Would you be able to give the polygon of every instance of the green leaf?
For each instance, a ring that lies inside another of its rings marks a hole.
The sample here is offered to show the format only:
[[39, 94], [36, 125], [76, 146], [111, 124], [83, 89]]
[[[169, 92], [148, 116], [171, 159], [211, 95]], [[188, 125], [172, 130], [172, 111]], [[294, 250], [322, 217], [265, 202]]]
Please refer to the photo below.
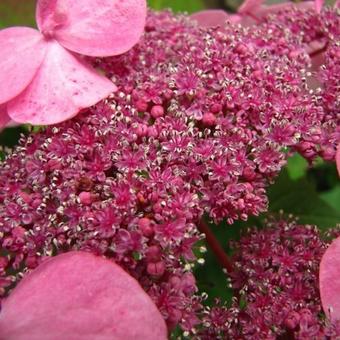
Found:
[[290, 178], [294, 180], [297, 179], [301, 178], [305, 176], [308, 168], [308, 163], [301, 155], [297, 154], [296, 154], [291, 157], [288, 160], [287, 168]]
[[27, 131], [24, 127], [20, 126], [20, 127], [7, 128], [0, 132], [0, 146], [13, 147], [18, 144], [18, 140], [20, 139], [21, 134], [27, 133]]
[[285, 169], [277, 179], [275, 184], [268, 189], [269, 204], [269, 210], [272, 212], [278, 212], [282, 210], [288, 214], [292, 214], [298, 217], [300, 222], [304, 224], [314, 224], [323, 229], [334, 227], [340, 220], [340, 205], [336, 208], [330, 205], [323, 199], [319, 195], [315, 189], [305, 177], [298, 180], [293, 180], [289, 177], [288, 173]]
[[36, 0], [1, 0], [0, 5], [0, 28], [12, 26], [30, 26], [35, 27], [35, 10]]
[[[320, 197], [328, 203], [329, 205], [338, 210], [340, 205], [340, 185], [339, 183], [336, 187], [328, 191], [324, 192], [320, 194]], [[340, 224], [340, 221], [339, 222]]]
[[170, 8], [175, 12], [185, 12], [192, 13], [201, 10], [205, 8], [203, 0], [184, 0], [186, 1], [180, 0], [148, 0], [148, 4], [150, 8], [157, 10], [165, 9], [166, 8]]

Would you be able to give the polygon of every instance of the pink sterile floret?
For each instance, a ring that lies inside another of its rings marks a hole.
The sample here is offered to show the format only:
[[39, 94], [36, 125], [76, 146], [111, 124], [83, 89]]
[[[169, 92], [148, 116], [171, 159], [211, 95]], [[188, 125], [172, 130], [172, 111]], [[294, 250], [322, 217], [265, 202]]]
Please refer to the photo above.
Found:
[[127, 51], [137, 43], [144, 29], [146, 9], [146, 2], [142, 0], [84, 0], [80, 1], [68, 0], [40, 0], [37, 5], [36, 18], [39, 29], [44, 35], [51, 35], [63, 46], [68, 49], [81, 54], [92, 56], [110, 56], [120, 54]]
[[224, 26], [227, 21], [234, 23], [240, 22], [241, 18], [239, 15], [235, 15], [229, 14], [226, 12], [222, 10], [215, 10], [211, 9], [209, 10], [205, 10], [194, 13], [191, 15], [191, 19], [192, 19], [198, 22], [198, 24], [202, 27], [209, 27]]
[[27, 87], [34, 77], [40, 66], [44, 58], [46, 51], [46, 46], [44, 42], [44, 38], [37, 30], [26, 27], [12, 27], [0, 31], [0, 49], [1, 53], [0, 64], [0, 82], [1, 86], [0, 97], [0, 103], [6, 102], [18, 94]]
[[39, 30], [25, 27], [18, 27], [8, 28], [0, 31], [0, 104], [7, 104], [7, 112], [1, 110], [0, 127], [5, 126], [8, 122], [7, 116], [17, 123], [46, 124], [59, 123], [75, 116], [81, 109], [86, 108], [100, 101], [116, 90], [116, 86], [108, 79], [98, 73], [81, 59], [78, 53], [90, 56], [112, 56], [126, 52], [137, 43], [144, 30], [146, 11], [146, 0], [138, 0], [121, 1], [115, 0], [84, 0], [80, 1], [60, 0], [38, 0], [36, 16]]
[[54, 41], [46, 42], [48, 50], [45, 58], [43, 62], [31, 83], [22, 93], [8, 104], [8, 110], [11, 117], [18, 122], [23, 122], [28, 121], [34, 124], [51, 124], [71, 118], [76, 115], [81, 108], [88, 107], [95, 104], [103, 98], [103, 96], [108, 96], [115, 88], [114, 84], [105, 77], [98, 75], [95, 70], [87, 65], [78, 57], [66, 51], [61, 45]]
[[47, 340], [106, 339], [114, 340], [125, 339], [166, 339], [167, 330], [163, 318], [150, 298], [139, 285], [137, 281], [125, 272], [113, 262], [86, 252], [69, 252], [52, 258], [44, 262], [35, 270], [25, 277], [13, 291], [8, 299], [3, 302], [0, 318], [0, 340], [43, 339]]
[[333, 241], [327, 250], [322, 258], [320, 266], [320, 292], [322, 305], [325, 312], [328, 317], [333, 321], [340, 320], [340, 237], [339, 237]]

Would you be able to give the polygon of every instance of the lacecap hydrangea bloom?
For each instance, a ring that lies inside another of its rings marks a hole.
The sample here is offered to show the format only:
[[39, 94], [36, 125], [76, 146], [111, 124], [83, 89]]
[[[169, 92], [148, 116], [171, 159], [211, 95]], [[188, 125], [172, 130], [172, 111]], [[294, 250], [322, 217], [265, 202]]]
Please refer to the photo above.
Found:
[[[94, 66], [101, 68], [119, 89], [99, 104], [83, 112], [73, 119], [22, 139], [20, 143], [0, 166], [1, 294], [5, 297], [28, 271], [35, 268], [47, 257], [75, 250], [87, 251], [111, 259], [136, 278], [155, 303], [171, 330], [179, 324], [187, 332], [201, 329], [202, 299], [197, 289], [192, 269], [197, 259], [194, 253], [197, 242], [202, 236], [197, 227], [204, 214], [216, 222], [226, 219], [231, 225], [237, 219], [245, 220], [251, 215], [257, 215], [267, 210], [266, 188], [285, 164], [289, 152], [298, 151], [310, 161], [319, 154], [328, 160], [334, 160], [337, 141], [337, 114], [327, 96], [336, 94], [336, 78], [330, 70], [337, 70], [336, 59], [331, 49], [320, 81], [328, 84], [328, 77], [334, 80], [328, 89], [312, 90], [309, 85], [311, 61], [302, 35], [298, 35], [288, 23], [268, 19], [249, 29], [227, 24], [223, 28], [203, 28], [186, 16], [175, 16], [169, 12], [155, 13], [149, 12], [144, 36], [132, 50], [119, 57], [88, 59]], [[321, 13], [324, 30], [335, 30], [340, 20], [334, 10], [326, 9]], [[324, 34], [330, 45], [336, 47], [331, 35]], [[310, 20], [306, 13], [300, 20]]]
[[[338, 318], [326, 318], [320, 299], [319, 280], [319, 274], [320, 262], [332, 238], [339, 236], [339, 229], [334, 229], [327, 235], [321, 235], [316, 226], [298, 224], [295, 219], [287, 220], [279, 218], [271, 218], [260, 230], [255, 228], [247, 230], [239, 242], [234, 242], [231, 247], [234, 253], [234, 270], [229, 275], [230, 284], [236, 293], [231, 306], [224, 305], [221, 301], [217, 301], [215, 306], [206, 310], [203, 320], [203, 328], [199, 335], [199, 339], [298, 339], [302, 340], [313, 339], [338, 339], [340, 335], [340, 323]], [[327, 289], [325, 285], [337, 286], [335, 276], [334, 281], [325, 279], [323, 290]], [[338, 301], [338, 297], [333, 293], [333, 302]]]

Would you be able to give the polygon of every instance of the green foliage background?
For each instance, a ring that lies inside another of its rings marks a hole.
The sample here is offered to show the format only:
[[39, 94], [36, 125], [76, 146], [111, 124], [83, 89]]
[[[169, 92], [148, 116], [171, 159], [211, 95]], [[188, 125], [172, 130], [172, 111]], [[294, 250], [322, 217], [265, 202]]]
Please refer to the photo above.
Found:
[[[289, 159], [287, 167], [269, 189], [269, 212], [276, 213], [282, 210], [287, 214], [293, 214], [298, 217], [301, 223], [318, 225], [320, 229], [324, 230], [335, 225], [340, 222], [340, 184], [334, 164], [329, 164], [319, 161], [311, 168], [302, 157], [295, 155]], [[225, 277], [210, 250], [204, 256], [206, 261], [205, 265], [197, 268], [196, 272], [200, 289], [209, 294], [208, 304], [216, 296], [228, 301], [231, 297], [231, 292], [227, 285]], [[0, 0], [0, 28], [17, 25], [26, 26], [35, 26], [34, 12], [35, 8], [35, 0]], [[232, 226], [221, 225], [217, 226], [211, 225], [212, 229], [227, 252], [229, 240], [239, 238], [241, 232], [246, 228], [254, 225], [261, 226], [265, 215], [256, 218], [252, 218], [247, 222], [237, 222]], [[170, 8], [176, 12], [179, 11], [194, 12], [205, 8], [206, 2], [202, 0], [148, 0], [149, 6], [157, 10], [165, 8]], [[4, 158], [4, 153], [1, 149], [14, 146], [17, 142], [20, 133], [27, 133], [27, 129], [20, 127], [7, 129], [0, 134], [0, 158]]]

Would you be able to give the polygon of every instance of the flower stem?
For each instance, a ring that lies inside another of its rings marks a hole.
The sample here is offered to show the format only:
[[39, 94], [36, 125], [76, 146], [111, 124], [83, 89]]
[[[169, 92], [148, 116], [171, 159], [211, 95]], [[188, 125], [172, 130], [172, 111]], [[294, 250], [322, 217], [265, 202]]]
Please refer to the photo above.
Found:
[[325, 43], [325, 45], [319, 49], [309, 54], [310, 58], [316, 57], [317, 56], [322, 53], [326, 51], [328, 47], [328, 43], [329, 42]]
[[198, 223], [198, 228], [201, 232], [205, 234], [207, 243], [220, 263], [227, 271], [229, 273], [233, 270], [233, 266], [231, 261], [227, 254], [225, 252], [213, 233], [212, 232], [207, 224], [202, 220]]

